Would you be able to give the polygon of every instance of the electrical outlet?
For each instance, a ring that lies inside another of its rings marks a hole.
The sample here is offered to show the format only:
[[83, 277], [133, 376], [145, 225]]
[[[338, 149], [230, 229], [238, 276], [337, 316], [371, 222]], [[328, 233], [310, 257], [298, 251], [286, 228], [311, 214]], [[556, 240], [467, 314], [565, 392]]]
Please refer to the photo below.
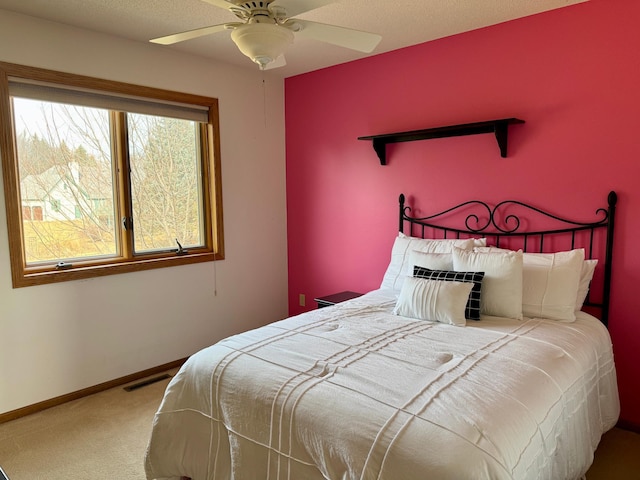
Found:
[[305, 305], [306, 307], [306, 298], [305, 294], [299, 294], [299, 305], [304, 307]]

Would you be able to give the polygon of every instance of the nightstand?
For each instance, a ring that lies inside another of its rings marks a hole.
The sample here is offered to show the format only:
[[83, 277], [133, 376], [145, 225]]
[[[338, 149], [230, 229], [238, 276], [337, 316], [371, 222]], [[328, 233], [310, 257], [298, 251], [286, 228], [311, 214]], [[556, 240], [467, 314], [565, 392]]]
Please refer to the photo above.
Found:
[[364, 294], [360, 293], [351, 291], [345, 291], [313, 299], [317, 302], [318, 308], [321, 308], [333, 305], [362, 296]]

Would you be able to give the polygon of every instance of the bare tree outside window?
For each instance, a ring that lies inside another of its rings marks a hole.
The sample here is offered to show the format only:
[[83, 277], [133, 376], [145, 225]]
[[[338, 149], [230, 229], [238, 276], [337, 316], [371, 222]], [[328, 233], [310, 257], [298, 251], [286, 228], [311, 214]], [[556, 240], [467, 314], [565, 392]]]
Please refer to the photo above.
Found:
[[0, 118], [7, 121], [0, 122], [0, 159], [2, 166], [13, 287], [22, 287], [224, 259], [218, 101], [214, 98], [0, 62]]
[[38, 208], [43, 214], [39, 217], [32, 215], [23, 216], [24, 241], [27, 264], [55, 260], [65, 260], [106, 255], [115, 255], [118, 249], [114, 227], [114, 196], [110, 139], [109, 112], [105, 110], [26, 99], [15, 98], [13, 103], [17, 138], [17, 151], [19, 166], [21, 201], [23, 210]]
[[185, 248], [203, 244], [200, 206], [202, 202], [199, 187], [201, 174], [198, 162], [194, 161], [198, 156], [198, 126], [196, 122], [137, 114], [129, 114], [128, 118], [134, 227], [135, 252], [175, 248], [177, 239]]
[[[117, 254], [118, 247], [116, 239], [109, 111], [100, 109], [15, 98], [14, 107], [18, 137], [17, 150], [20, 168], [21, 199], [23, 208], [42, 208], [45, 216], [36, 222], [32, 215], [23, 215], [27, 263], [51, 260], [63, 260]], [[137, 253], [176, 248], [176, 239], [184, 247], [202, 246], [201, 202], [199, 156], [199, 125], [192, 121], [139, 114], [127, 114], [133, 214], [134, 248]], [[36, 122], [24, 120], [34, 117], [34, 111], [40, 112]], [[29, 245], [38, 245], [34, 251]]]

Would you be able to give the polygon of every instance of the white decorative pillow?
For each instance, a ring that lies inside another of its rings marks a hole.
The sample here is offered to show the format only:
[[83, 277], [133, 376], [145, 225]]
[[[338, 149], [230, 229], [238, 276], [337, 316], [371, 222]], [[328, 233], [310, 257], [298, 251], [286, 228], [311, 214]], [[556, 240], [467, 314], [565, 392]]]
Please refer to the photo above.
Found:
[[480, 252], [470, 251], [454, 248], [453, 253], [454, 271], [472, 271], [485, 273], [482, 284], [481, 295], [481, 314], [511, 318], [522, 319], [522, 302], [523, 256], [522, 251], [490, 252]]
[[[477, 246], [473, 248], [473, 251], [483, 253], [488, 253], [507, 252], [511, 252], [522, 251], [520, 250], [513, 250], [505, 248], [498, 247], [492, 246]], [[523, 251], [523, 255], [529, 254]]]
[[413, 272], [413, 267], [417, 266], [430, 269], [431, 270], [453, 270], [453, 257], [451, 253], [430, 253], [413, 250], [409, 256], [409, 263], [411, 267], [411, 272]]
[[466, 323], [465, 314], [466, 304], [473, 285], [469, 282], [445, 281], [431, 280], [414, 277], [407, 277], [403, 285], [393, 313], [397, 315], [424, 320], [434, 321], [463, 327]]
[[523, 257], [523, 289], [522, 312], [524, 316], [570, 322], [575, 321], [575, 309], [581, 273], [584, 262], [584, 249], [576, 249], [571, 251], [552, 253], [525, 253]]
[[[551, 253], [523, 253], [523, 312], [524, 316], [571, 322], [575, 320], [575, 312], [581, 309], [587, 294], [590, 283], [598, 260], [584, 260], [584, 249], [575, 249], [570, 251]], [[508, 252], [509, 250], [492, 247], [473, 249], [479, 252]]]
[[451, 253], [454, 246], [460, 248], [469, 250], [473, 248], [474, 243], [474, 239], [425, 239], [407, 236], [401, 233], [399, 233], [394, 242], [391, 253], [391, 259], [380, 286], [381, 289], [387, 289], [399, 292], [406, 277], [412, 275], [413, 266], [409, 260], [410, 253], [415, 250], [430, 253]]
[[585, 260], [582, 266], [576, 301], [575, 307], [575, 311], [579, 311], [581, 310], [588, 293], [591, 280], [592, 280], [598, 260], [594, 259]]

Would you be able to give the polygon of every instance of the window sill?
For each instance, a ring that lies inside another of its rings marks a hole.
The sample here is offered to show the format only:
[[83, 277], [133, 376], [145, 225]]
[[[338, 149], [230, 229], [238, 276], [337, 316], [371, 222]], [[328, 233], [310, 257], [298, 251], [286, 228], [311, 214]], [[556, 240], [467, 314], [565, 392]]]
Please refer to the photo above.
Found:
[[13, 287], [17, 288], [77, 280], [99, 277], [116, 274], [126, 273], [191, 264], [223, 260], [225, 256], [209, 252], [199, 253], [195, 252], [184, 255], [166, 256], [145, 259], [125, 260], [120, 262], [116, 261], [108, 264], [85, 264], [67, 269], [53, 271], [49, 269], [43, 271], [34, 269], [26, 270], [24, 274], [13, 277]]

